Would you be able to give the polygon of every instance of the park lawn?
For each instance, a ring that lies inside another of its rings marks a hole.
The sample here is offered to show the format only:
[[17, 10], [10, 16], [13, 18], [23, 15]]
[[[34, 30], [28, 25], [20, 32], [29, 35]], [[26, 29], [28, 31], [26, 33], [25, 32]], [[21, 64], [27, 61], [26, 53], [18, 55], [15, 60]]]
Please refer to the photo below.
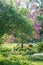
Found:
[[31, 63], [34, 65], [43, 65], [43, 62], [41, 61], [36, 61], [35, 63], [35, 61]]
[[18, 44], [16, 43], [12, 43], [8, 44], [2, 44], [3, 47], [12, 48]]
[[2, 47], [3, 48], [7, 48], [12, 49], [17, 46], [17, 43], [12, 43], [8, 44], [2, 44], [1, 43], [0, 48]]

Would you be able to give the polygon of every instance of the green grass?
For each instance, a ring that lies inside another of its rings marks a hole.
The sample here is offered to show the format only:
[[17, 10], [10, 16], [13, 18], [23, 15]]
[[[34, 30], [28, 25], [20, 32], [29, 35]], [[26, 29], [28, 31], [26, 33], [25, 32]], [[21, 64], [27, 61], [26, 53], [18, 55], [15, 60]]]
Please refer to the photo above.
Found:
[[39, 61], [40, 62], [36, 61], [38, 62], [32, 62], [33, 65], [43, 65], [43, 62]]
[[14, 48], [17, 44], [16, 43], [12, 43], [10, 44], [2, 44], [2, 47], [10, 48]]

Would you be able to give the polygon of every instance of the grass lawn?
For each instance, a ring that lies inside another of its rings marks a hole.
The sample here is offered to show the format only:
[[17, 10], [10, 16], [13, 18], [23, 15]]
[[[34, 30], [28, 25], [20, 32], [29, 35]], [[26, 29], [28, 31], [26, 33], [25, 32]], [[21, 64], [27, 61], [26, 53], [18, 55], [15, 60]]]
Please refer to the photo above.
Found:
[[2, 44], [2, 47], [10, 48], [14, 48], [17, 44], [18, 43], [12, 43], [10, 44]]
[[33, 65], [43, 65], [43, 62], [39, 61], [35, 62], [32, 62]]

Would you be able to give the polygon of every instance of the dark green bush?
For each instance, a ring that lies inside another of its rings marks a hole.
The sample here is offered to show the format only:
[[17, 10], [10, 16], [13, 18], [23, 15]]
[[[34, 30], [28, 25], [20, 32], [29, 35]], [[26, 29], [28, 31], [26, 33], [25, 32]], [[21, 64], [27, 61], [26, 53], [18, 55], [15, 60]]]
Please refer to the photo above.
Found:
[[0, 48], [0, 51], [3, 52], [7, 52], [8, 50], [8, 52], [12, 50], [8, 48]]
[[42, 42], [38, 44], [38, 50], [39, 52], [43, 52], [43, 42]]
[[29, 44], [29, 47], [33, 47], [33, 45], [31, 44]]
[[11, 50], [10, 48], [5, 48], [1, 47], [0, 50], [0, 54], [1, 54], [6, 57], [8, 56]]
[[28, 58], [29, 60], [38, 61], [43, 61], [43, 56], [29, 56]]
[[35, 52], [33, 50], [29, 50], [25, 52], [29, 55], [33, 55]]
[[17, 46], [16, 51], [27, 51], [25, 50], [27, 49], [18, 47]]

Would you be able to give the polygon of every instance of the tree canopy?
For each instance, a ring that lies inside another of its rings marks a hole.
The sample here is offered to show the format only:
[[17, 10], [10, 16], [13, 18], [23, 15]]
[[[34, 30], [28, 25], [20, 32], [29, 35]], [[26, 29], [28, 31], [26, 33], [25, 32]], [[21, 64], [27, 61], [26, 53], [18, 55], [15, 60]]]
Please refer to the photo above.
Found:
[[[8, 4], [4, 2], [6, 1], [3, 2], [2, 0], [0, 2], [0, 36], [4, 34], [4, 33], [13, 34], [17, 37], [20, 38], [25, 39], [23, 38], [27, 38], [24, 36], [29, 35], [33, 34], [32, 33], [32, 24], [31, 20], [22, 16], [22, 13], [18, 13], [17, 9], [12, 5], [10, 4], [14, 3], [12, 1]], [[25, 10], [25, 9], [24, 8], [24, 10]], [[22, 10], [22, 12], [23, 12], [23, 11]], [[24, 12], [24, 14], [25, 14], [25, 13]]]

